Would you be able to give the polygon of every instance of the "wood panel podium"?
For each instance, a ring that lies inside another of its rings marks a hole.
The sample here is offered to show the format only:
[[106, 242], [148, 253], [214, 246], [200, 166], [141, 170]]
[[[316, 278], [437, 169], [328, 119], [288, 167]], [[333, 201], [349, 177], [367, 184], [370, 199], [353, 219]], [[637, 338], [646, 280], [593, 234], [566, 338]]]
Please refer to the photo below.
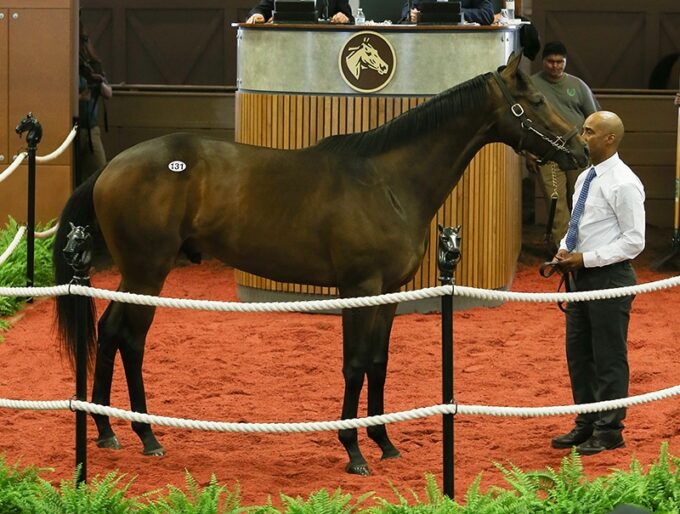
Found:
[[[442, 91], [506, 63], [510, 55], [518, 46], [517, 27], [381, 25], [360, 26], [271, 24], [245, 25], [238, 26], [236, 118], [235, 141], [242, 143], [280, 149], [298, 149], [313, 145], [326, 136], [364, 131], [377, 127]], [[511, 282], [521, 245], [521, 175], [519, 159], [511, 148], [501, 144], [490, 144], [481, 149], [470, 164], [459, 183], [440, 208], [430, 227], [430, 244], [418, 273], [403, 289], [412, 290], [439, 285], [436, 252], [437, 223], [446, 226], [462, 225], [462, 258], [457, 268], [456, 284], [491, 289], [505, 289]], [[239, 299], [246, 301], [302, 300], [336, 295], [335, 289], [301, 284], [281, 283], [236, 270]], [[439, 298], [400, 304], [400, 312], [439, 310]], [[456, 309], [481, 303], [457, 298]]]

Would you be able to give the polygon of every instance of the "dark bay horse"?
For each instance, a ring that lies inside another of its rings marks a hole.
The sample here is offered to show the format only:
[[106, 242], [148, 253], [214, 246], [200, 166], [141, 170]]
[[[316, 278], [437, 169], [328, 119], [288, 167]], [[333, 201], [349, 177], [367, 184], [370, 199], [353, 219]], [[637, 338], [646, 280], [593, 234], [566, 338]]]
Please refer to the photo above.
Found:
[[[381, 127], [364, 133], [331, 137], [303, 150], [277, 150], [210, 140], [188, 134], [173, 134], [145, 142], [120, 153], [107, 167], [76, 189], [64, 208], [54, 248], [57, 283], [68, 283], [73, 276], [62, 255], [71, 223], [82, 226], [96, 222], [122, 278], [118, 290], [156, 296], [181, 253], [198, 262], [204, 252], [234, 267], [275, 280], [337, 287], [342, 298], [397, 292], [417, 271], [427, 246], [430, 221], [475, 154], [486, 143], [499, 142], [551, 159], [564, 169], [586, 166], [587, 158], [585, 143], [546, 101], [519, 69], [519, 53], [495, 73], [481, 75], [444, 92]], [[342, 311], [344, 395], [341, 418], [357, 418], [360, 393], [366, 377], [368, 386], [368, 415], [384, 414], [384, 388], [387, 369], [389, 340], [396, 304]], [[145, 339], [156, 310], [152, 307], [111, 302], [98, 322], [98, 346], [93, 327], [88, 337], [96, 357], [92, 402], [109, 406], [115, 353], [120, 350], [133, 411], [147, 413], [142, 371]], [[72, 297], [57, 298], [58, 325], [66, 348], [73, 355], [75, 329]], [[348, 472], [368, 475], [368, 466], [358, 446], [356, 429], [341, 430], [338, 435], [349, 456]], [[165, 453], [148, 424], [131, 423], [142, 442], [144, 454], [159, 455]], [[380, 446], [383, 459], [400, 456], [383, 426], [367, 428], [368, 435]], [[95, 415], [99, 447], [120, 448], [107, 417]], [[176, 172], [168, 169], [173, 161], [182, 161], [187, 168]]]

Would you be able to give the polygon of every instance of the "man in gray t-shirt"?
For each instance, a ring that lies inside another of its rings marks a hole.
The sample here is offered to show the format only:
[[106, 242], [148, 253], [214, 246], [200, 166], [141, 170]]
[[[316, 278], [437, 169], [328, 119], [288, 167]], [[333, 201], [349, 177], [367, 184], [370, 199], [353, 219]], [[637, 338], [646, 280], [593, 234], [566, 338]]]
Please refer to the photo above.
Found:
[[[531, 76], [533, 83], [568, 122], [574, 125], [581, 132], [583, 123], [588, 116], [601, 109], [589, 87], [578, 77], [565, 73], [567, 54], [566, 47], [559, 41], [546, 43], [543, 50], [542, 59], [543, 70]], [[549, 206], [551, 200], [556, 194], [557, 198], [555, 214], [551, 233], [553, 245], [557, 245], [566, 233], [570, 217], [569, 201], [572, 197], [574, 185], [580, 170], [569, 170], [563, 173], [559, 171], [555, 172], [550, 164], [539, 166], [534, 156], [527, 156], [527, 169], [538, 176], [540, 182]]]

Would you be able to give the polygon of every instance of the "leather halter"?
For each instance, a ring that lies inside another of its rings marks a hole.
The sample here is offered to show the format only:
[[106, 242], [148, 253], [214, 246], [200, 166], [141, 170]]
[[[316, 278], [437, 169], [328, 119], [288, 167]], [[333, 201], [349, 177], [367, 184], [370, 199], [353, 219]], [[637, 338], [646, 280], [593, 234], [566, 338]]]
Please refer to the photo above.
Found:
[[523, 150], [524, 141], [529, 132], [532, 132], [551, 145], [551, 149], [544, 155], [539, 158], [541, 164], [550, 161], [554, 154], [561, 151], [570, 156], [575, 164], [577, 161], [573, 152], [566, 147], [567, 143], [578, 134], [578, 129], [575, 127], [563, 136], [558, 136], [554, 134], [546, 128], [532, 121], [526, 114], [523, 107], [515, 100], [510, 91], [498, 72], [496, 70], [493, 75], [510, 107], [512, 114], [519, 119], [521, 126], [523, 130], [520, 137], [516, 151], [520, 154]]

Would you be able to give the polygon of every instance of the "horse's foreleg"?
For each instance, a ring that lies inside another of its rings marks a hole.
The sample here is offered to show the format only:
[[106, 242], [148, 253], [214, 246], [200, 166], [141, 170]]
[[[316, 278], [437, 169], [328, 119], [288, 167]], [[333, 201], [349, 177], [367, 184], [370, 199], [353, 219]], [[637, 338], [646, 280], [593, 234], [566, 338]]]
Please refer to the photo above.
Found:
[[[147, 413], [147, 409], [144, 384], [142, 374], [145, 340], [155, 312], [155, 307], [151, 307], [132, 305], [126, 305], [126, 330], [125, 338], [120, 345], [120, 350], [126, 376], [132, 412]], [[144, 455], [162, 456], [166, 452], [157, 440], [149, 424], [137, 422], [132, 422], [132, 427], [143, 443], [143, 451]]]
[[[115, 357], [120, 337], [120, 310], [115, 303], [110, 303], [98, 323], [98, 344], [92, 394], [92, 402], [100, 405], [109, 406]], [[120, 449], [121, 445], [112, 429], [108, 416], [94, 414], [92, 415], [98, 430], [97, 446], [103, 448]]]
[[[372, 359], [367, 373], [368, 383], [367, 407], [369, 416], [380, 415], [384, 414], [384, 388], [386, 379], [389, 349], [389, 342], [392, 325], [397, 306], [397, 304], [391, 304], [378, 307], [378, 311], [371, 336], [372, 342]], [[388, 437], [385, 425], [367, 427], [367, 435], [377, 443], [383, 452], [382, 459], [399, 457], [400, 454]]]
[[[349, 419], [357, 417], [360, 393], [363, 386], [364, 376], [368, 369], [370, 358], [369, 334], [375, 315], [375, 308], [361, 308], [357, 309], [344, 309], [343, 314], [343, 373], [345, 384], [345, 388], [342, 411], [342, 419]], [[350, 460], [346, 467], [346, 472], [362, 475], [369, 475], [368, 465], [359, 448], [357, 433], [357, 429], [344, 429], [339, 431], [339, 439], [347, 451]]]

